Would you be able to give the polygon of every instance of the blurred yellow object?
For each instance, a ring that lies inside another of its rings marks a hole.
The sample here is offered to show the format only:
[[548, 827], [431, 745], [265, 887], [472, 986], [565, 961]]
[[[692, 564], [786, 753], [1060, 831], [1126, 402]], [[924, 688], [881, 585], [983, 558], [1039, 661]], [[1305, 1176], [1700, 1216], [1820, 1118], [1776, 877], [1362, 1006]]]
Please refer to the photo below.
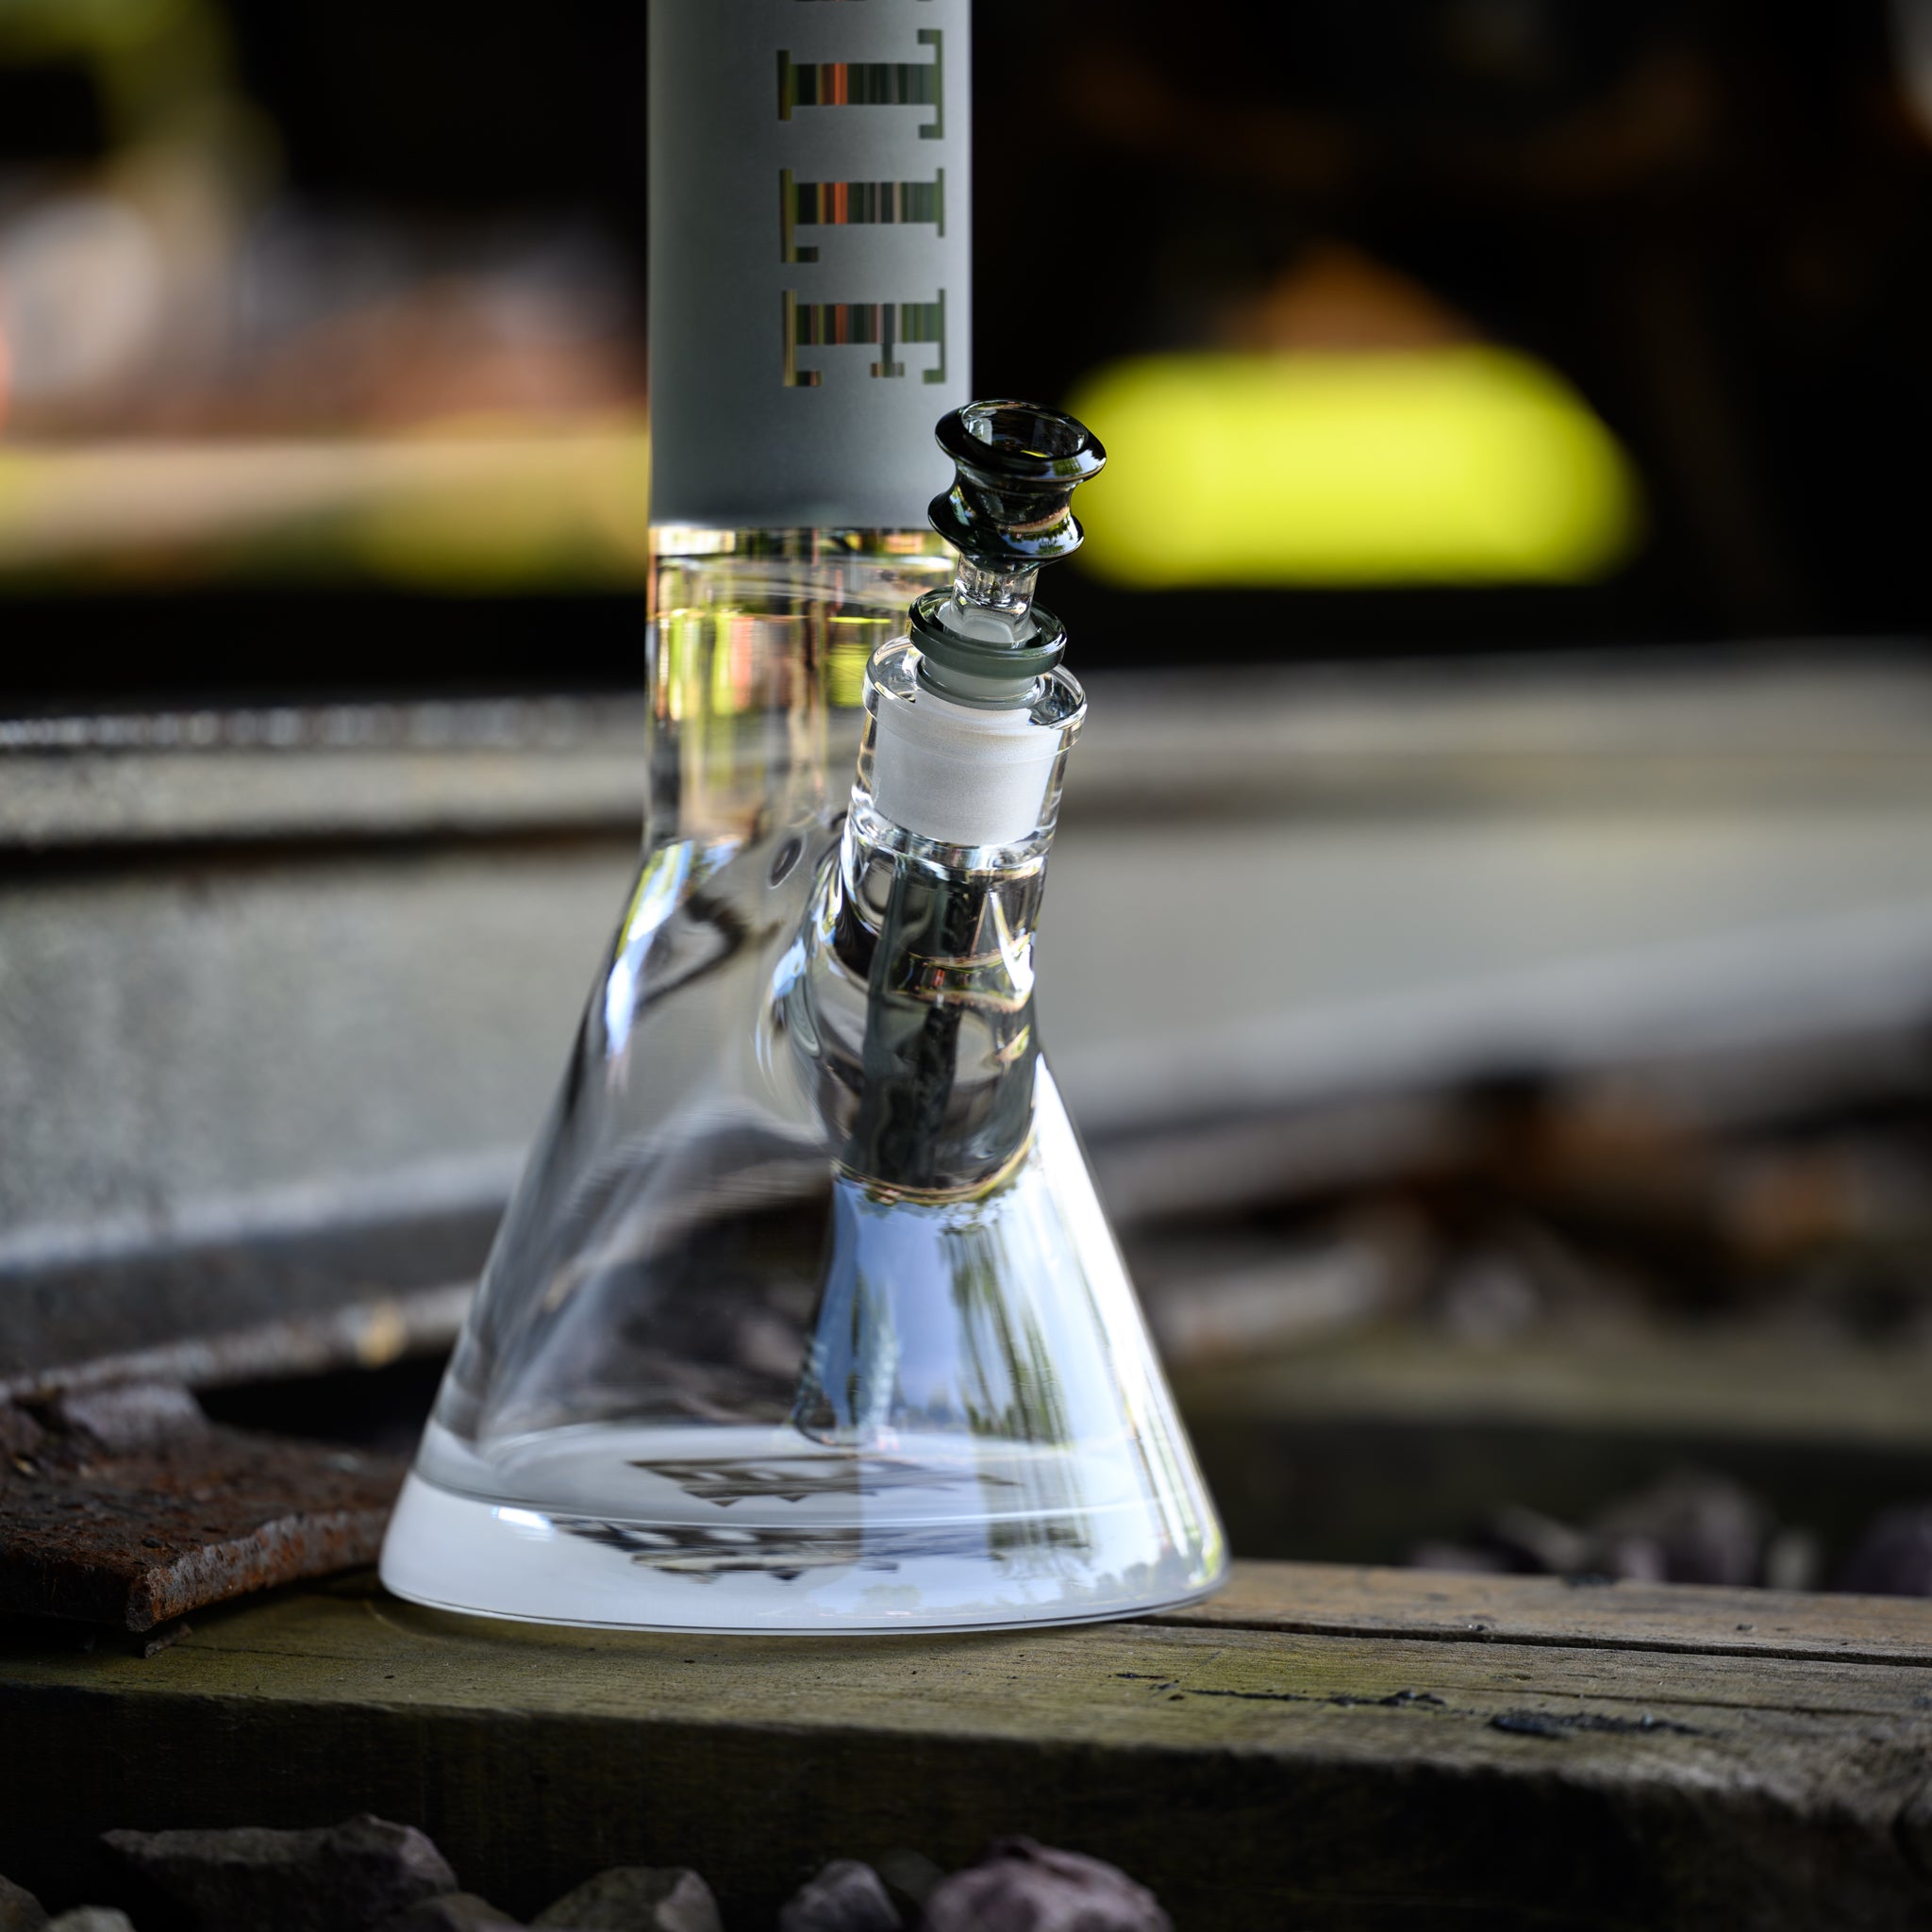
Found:
[[1095, 573], [1125, 587], [1344, 587], [1401, 583], [1578, 583], [1604, 576], [1632, 553], [1641, 533], [1641, 503], [1633, 471], [1611, 433], [1557, 374], [1527, 356], [1492, 346], [1459, 343], [1409, 351], [1171, 355], [1120, 362], [1094, 373], [1070, 405], [1104, 439], [1113, 461], [1080, 505], [1091, 541], [1081, 557]]
[[0, 445], [0, 583], [92, 588], [243, 578], [360, 579], [429, 589], [637, 586], [648, 577], [648, 432], [641, 421], [619, 421], [546, 434], [508, 425], [452, 425], [407, 437], [185, 444]]

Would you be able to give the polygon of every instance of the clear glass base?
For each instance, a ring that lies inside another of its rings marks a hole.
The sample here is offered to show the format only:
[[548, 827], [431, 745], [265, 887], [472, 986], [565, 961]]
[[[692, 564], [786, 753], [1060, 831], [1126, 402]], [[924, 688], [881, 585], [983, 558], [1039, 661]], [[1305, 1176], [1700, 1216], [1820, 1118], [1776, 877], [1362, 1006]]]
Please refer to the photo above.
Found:
[[[600, 1424], [555, 1431], [501, 1447], [486, 1463], [436, 1427], [400, 1498], [382, 1557], [382, 1581], [398, 1595], [430, 1607], [497, 1617], [589, 1625], [752, 1633], [869, 1632], [1049, 1624], [1128, 1616], [1193, 1600], [1219, 1582], [1219, 1540], [1173, 1533], [1128, 1445], [1061, 1447], [936, 1436], [884, 1437], [863, 1448], [821, 1443], [790, 1427]], [[422, 1474], [422, 1466], [458, 1477], [458, 1489]], [[542, 1507], [501, 1499], [542, 1496]]]

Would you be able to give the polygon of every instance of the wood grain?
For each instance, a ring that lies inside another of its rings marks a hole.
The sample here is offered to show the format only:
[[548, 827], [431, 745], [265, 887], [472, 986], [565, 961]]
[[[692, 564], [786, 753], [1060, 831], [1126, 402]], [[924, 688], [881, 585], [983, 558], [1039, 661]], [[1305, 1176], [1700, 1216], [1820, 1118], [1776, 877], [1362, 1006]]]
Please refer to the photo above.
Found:
[[214, 1614], [192, 1640], [151, 1658], [56, 1648], [42, 1632], [16, 1632], [0, 1672], [0, 1870], [65, 1896], [78, 1875], [111, 1883], [91, 1860], [92, 1834], [112, 1825], [318, 1822], [367, 1808], [425, 1826], [473, 1890], [526, 1911], [609, 1862], [691, 1862], [715, 1884], [732, 1927], [767, 1927], [783, 1896], [818, 1860], [910, 1847], [951, 1866], [1011, 1829], [1109, 1857], [1158, 1890], [1181, 1927], [1582, 1926], [1922, 1927], [1932, 1922], [1932, 1891], [1910, 1824], [1932, 1783], [1932, 1681], [1924, 1607], [1902, 1605], [1896, 1639], [1874, 1635], [1884, 1607], [1863, 1605], [1859, 1656], [1739, 1653], [1722, 1624], [1791, 1622], [1789, 1601], [1744, 1592], [1654, 1592], [1611, 1642], [1562, 1629], [1546, 1589], [1480, 1578], [1487, 1631], [1444, 1641], [1470, 1598], [1428, 1595], [1451, 1578], [1241, 1565], [1224, 1600], [1176, 1620], [951, 1638], [757, 1640], [559, 1631], [455, 1619], [395, 1603], [368, 1584], [300, 1591]]
[[1932, 1666], [1932, 1601], [1616, 1581], [1580, 1584], [1557, 1577], [1474, 1575], [1305, 1563], [1239, 1564], [1229, 1584], [1208, 1602], [1171, 1613], [1159, 1622], [1211, 1628], [1233, 1626], [1319, 1634], [1382, 1635], [1456, 1642], [1503, 1642]]

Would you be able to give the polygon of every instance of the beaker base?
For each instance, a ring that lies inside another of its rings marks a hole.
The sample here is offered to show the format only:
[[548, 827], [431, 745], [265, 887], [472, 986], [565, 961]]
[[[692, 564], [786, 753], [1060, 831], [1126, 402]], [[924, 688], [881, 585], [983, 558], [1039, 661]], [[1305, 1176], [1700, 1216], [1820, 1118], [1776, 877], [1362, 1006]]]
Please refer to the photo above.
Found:
[[[606, 1627], [743, 1633], [878, 1632], [1036, 1625], [1132, 1617], [1198, 1600], [1221, 1581], [1219, 1553], [1167, 1529], [1152, 1499], [1100, 1478], [1106, 1458], [1029, 1447], [962, 1459], [958, 1443], [897, 1445], [889, 1455], [828, 1450], [791, 1432], [704, 1431], [706, 1455], [693, 1456], [689, 1430], [667, 1457], [661, 1431], [571, 1431], [539, 1461], [520, 1456], [513, 1500], [464, 1493], [412, 1472], [399, 1500], [382, 1557], [382, 1581], [396, 1594], [429, 1607], [506, 1619]], [[622, 1507], [583, 1507], [568, 1476], [593, 1457], [603, 1471], [620, 1455], [643, 1491]]]

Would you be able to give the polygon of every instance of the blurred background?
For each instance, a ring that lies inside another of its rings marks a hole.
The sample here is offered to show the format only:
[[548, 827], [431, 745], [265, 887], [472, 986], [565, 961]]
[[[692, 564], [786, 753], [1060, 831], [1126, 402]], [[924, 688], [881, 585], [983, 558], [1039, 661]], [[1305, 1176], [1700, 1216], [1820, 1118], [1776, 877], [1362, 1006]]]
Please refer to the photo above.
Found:
[[[1053, 588], [1096, 701], [1058, 851], [1043, 996], [1056, 1051], [1241, 1552], [1932, 1591], [1932, 655], [1924, 450], [1932, 443], [1932, 0], [1616, 6], [1547, 0], [1196, 0], [1185, 23], [1141, 0], [976, 0], [974, 388], [1068, 405], [1095, 425], [1115, 460], [1081, 501], [1092, 541]], [[635, 859], [648, 511], [641, 4], [433, 0], [0, 0], [0, 1384], [155, 1367], [193, 1380], [218, 1413], [408, 1440]]]

